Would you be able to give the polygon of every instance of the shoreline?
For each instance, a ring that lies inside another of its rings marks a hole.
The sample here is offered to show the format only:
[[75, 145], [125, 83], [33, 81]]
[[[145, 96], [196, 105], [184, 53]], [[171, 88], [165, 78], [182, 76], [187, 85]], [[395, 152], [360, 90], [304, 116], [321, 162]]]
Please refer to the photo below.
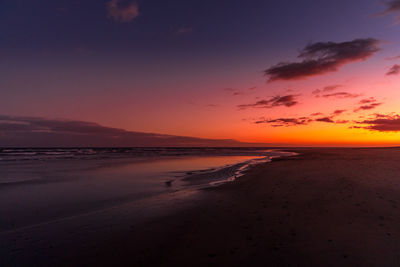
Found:
[[257, 266], [261, 265], [278, 266], [395, 266], [400, 263], [400, 216], [397, 211], [400, 200], [400, 167], [398, 163], [400, 148], [322, 148], [314, 149], [300, 148], [286, 150], [301, 153], [297, 156], [274, 159], [270, 162], [253, 166], [239, 179], [222, 185], [201, 190], [196, 197], [179, 199], [169, 207], [174, 212], [166, 212], [165, 206], [159, 205], [160, 216], [135, 224], [136, 215], [132, 214], [128, 204], [123, 208], [117, 208], [107, 214], [108, 219], [96, 224], [94, 217], [89, 220], [73, 220], [67, 223], [53, 224], [42, 229], [38, 228], [20, 232], [17, 236], [7, 236], [0, 248], [1, 265], [16, 265], [26, 263], [33, 265], [89, 265], [184, 266], [243, 266]]
[[[160, 205], [152, 202], [156, 202], [160, 199], [164, 199], [166, 201], [174, 201], [174, 198], [184, 198], [181, 196], [200, 194], [202, 190], [223, 185], [223, 184], [231, 182], [242, 176], [253, 166], [265, 163], [270, 162], [272, 158], [277, 158], [282, 156], [277, 156], [271, 157], [267, 156], [265, 157], [259, 157], [241, 162], [208, 169], [184, 171], [182, 176], [175, 176], [173, 180], [169, 180], [164, 183], [171, 183], [166, 187], [171, 187], [171, 191], [165, 192], [161, 192], [157, 194], [148, 196], [137, 200], [133, 200], [128, 197], [112, 201], [116, 203], [109, 202], [106, 206], [82, 211], [78, 213], [55, 218], [50, 220], [22, 226], [15, 228], [5, 228], [0, 231], [0, 235], [8, 233], [22, 231], [20, 230], [33, 228], [44, 225], [49, 225], [53, 223], [59, 223], [63, 221], [74, 220], [72, 219], [89, 216], [92, 214], [105, 213], [109, 210], [117, 209], [121, 206], [129, 206], [138, 209], [145, 207], [150, 209], [155, 205]], [[19, 183], [28, 184], [36, 180], [27, 180], [29, 181], [15, 182], [9, 185], [8, 183], [0, 183], [2, 187], [18, 185]], [[173, 184], [180, 183], [183, 185], [174, 188]], [[124, 164], [124, 162], [114, 162], [110, 164]], [[149, 159], [144, 159], [140, 161], [146, 161], [150, 162]], [[177, 157], [169, 157], [173, 159]]]
[[[260, 158], [260, 156], [208, 156], [204, 155], [194, 156], [179, 156], [162, 157], [123, 159], [118, 158], [102, 159], [92, 159], [88, 161], [66, 160], [62, 159], [43, 162], [29, 161], [17, 162], [10, 166], [1, 166], [3, 171], [0, 180], [0, 191], [2, 195], [0, 199], [0, 212], [9, 216], [3, 216], [0, 220], [0, 233], [57, 222], [91, 214], [98, 214], [108, 209], [112, 209], [127, 204], [131, 206], [136, 210], [145, 205], [150, 211], [153, 205], [152, 200], [162, 198], [167, 202], [172, 201], [175, 195], [183, 196], [190, 194], [187, 192], [210, 186], [214, 182], [224, 182], [237, 172], [241, 165]], [[203, 165], [206, 169], [202, 169]]]

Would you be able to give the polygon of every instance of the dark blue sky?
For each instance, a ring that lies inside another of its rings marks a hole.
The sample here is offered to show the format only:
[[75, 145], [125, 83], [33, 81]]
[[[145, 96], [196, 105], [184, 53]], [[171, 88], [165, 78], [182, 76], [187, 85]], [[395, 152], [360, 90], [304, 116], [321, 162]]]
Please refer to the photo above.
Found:
[[[63, 57], [70, 54], [75, 48], [83, 48], [107, 55], [116, 55], [123, 53], [147, 55], [153, 53], [161, 57], [165, 53], [172, 53], [172, 57], [179, 57], [181, 53], [193, 53], [200, 56], [239, 51], [237, 50], [244, 49], [243, 53], [258, 52], [245, 50], [263, 47], [276, 50], [303, 46], [306, 42], [342, 39], [375, 35], [385, 35], [387, 31], [387, 24], [390, 19], [371, 19], [372, 15], [384, 9], [383, 5], [374, 0], [332, 1], [305, 0], [299, 1], [268, 1], [256, 0], [250, 1], [137, 1], [139, 16], [129, 22], [117, 23], [107, 16], [107, 1], [90, 0], [78, 1], [58, 1], [42, 0], [38, 1], [20, 0], [1, 0], [0, 20], [1, 44], [2, 54], [29, 56], [35, 55], [41, 50], [47, 51], [52, 56]], [[178, 31], [183, 28], [190, 29], [184, 36], [176, 36]], [[129, 1], [120, 1], [121, 6], [129, 3]]]

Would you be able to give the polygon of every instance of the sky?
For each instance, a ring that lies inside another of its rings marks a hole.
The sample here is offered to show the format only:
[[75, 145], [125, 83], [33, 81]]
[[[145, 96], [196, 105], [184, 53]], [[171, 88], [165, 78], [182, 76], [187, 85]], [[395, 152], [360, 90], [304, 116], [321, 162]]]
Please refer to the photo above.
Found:
[[312, 0], [290, 1], [254, 0], [204, 1], [174, 0], [169, 1], [153, 0], [57, 0], [0, 0], [0, 136], [13, 135], [21, 130], [25, 133], [51, 131], [73, 132], [66, 123], [63, 129], [35, 124], [38, 120], [52, 122], [85, 122], [112, 129], [214, 139], [233, 139], [246, 142], [320, 146], [377, 146], [398, 145], [400, 141], [400, 0], [348, 0], [344, 1]]

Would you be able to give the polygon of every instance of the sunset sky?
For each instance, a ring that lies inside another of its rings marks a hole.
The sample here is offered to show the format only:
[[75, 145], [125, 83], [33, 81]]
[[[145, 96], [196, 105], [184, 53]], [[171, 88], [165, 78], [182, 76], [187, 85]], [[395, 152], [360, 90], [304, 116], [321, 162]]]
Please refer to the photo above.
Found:
[[315, 0], [288, 1], [244, 0], [214, 1], [162, 0], [57, 0], [0, 0], [0, 90], [0, 135], [10, 134], [20, 123], [30, 124], [20, 118], [40, 118], [44, 120], [66, 120], [96, 123], [108, 127], [132, 131], [218, 139], [235, 139], [240, 141], [300, 145], [400, 145], [400, 1], [360, 0], [335, 1]]

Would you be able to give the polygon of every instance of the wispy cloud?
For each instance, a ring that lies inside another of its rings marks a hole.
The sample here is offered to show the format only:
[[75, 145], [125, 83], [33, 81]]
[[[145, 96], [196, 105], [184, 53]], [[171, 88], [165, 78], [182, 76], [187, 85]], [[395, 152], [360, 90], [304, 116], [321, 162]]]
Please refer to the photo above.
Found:
[[309, 117], [289, 118], [267, 119], [263, 119], [257, 120], [253, 123], [258, 124], [268, 124], [273, 127], [284, 127], [282, 126], [289, 127], [298, 126], [309, 125], [310, 123], [317, 122], [328, 123], [341, 124], [349, 122], [346, 120], [334, 120], [334, 116], [327, 116], [325, 117], [313, 118]]
[[395, 65], [394, 64], [386, 74], [387, 75], [396, 75], [400, 73], [400, 65], [396, 64]]
[[307, 117], [301, 117], [299, 118], [288, 118], [268, 119], [264, 119], [258, 120], [253, 123], [258, 124], [269, 124], [273, 127], [292, 126], [306, 125], [313, 121], [311, 119]]
[[321, 112], [316, 112], [314, 113], [313, 113], [309, 116], [321, 116], [324, 114]]
[[400, 21], [400, 0], [393, 0], [389, 1], [386, 1], [386, 10], [385, 10], [377, 15], [384, 15], [394, 14], [395, 16], [395, 23], [399, 23]]
[[267, 99], [263, 99], [251, 104], [243, 104], [238, 106], [239, 109], [254, 108], [271, 108], [281, 106], [291, 107], [298, 104], [297, 97], [299, 95], [290, 95], [278, 96], [280, 95]]
[[227, 88], [222, 89], [226, 92], [234, 96], [250, 95], [254, 93], [254, 92], [257, 87], [255, 86], [245, 89], [241, 89]]
[[283, 126], [287, 127], [307, 125], [314, 122], [333, 123], [340, 124], [349, 122], [346, 120], [337, 120], [336, 118], [348, 110], [335, 110], [328, 116], [324, 116], [324, 113], [318, 112], [312, 113], [309, 117], [305, 116], [305, 117], [297, 117], [282, 118], [272, 119], [260, 118], [252, 123], [259, 124], [268, 124], [273, 127], [283, 127]]
[[317, 89], [313, 91], [312, 90], [312, 94], [316, 96], [316, 97], [320, 97], [320, 94], [323, 93], [331, 92], [336, 90], [341, 87], [343, 86], [341, 85], [328, 85], [330, 86], [326, 86], [321, 89]]
[[374, 109], [379, 106], [383, 104], [381, 103], [371, 103], [373, 104], [363, 105], [353, 111], [356, 112], [364, 110], [369, 110]]
[[328, 98], [342, 98], [340, 99], [347, 98], [356, 98], [361, 96], [361, 94], [354, 94], [346, 92], [335, 92], [337, 93], [327, 94], [321, 95], [321, 97]]
[[375, 109], [377, 107], [383, 104], [383, 103], [378, 102], [375, 98], [371, 97], [370, 98], [364, 99], [362, 99], [359, 103], [360, 106], [358, 108], [354, 109], [354, 112], [357, 112], [362, 111]]
[[374, 97], [370, 97], [370, 98], [363, 99], [359, 101], [359, 104], [368, 104], [377, 102], [377, 101]]
[[399, 56], [389, 57], [385, 59], [387, 60], [396, 60], [400, 59], [400, 55]]
[[111, 0], [111, 1], [107, 3], [107, 7], [108, 17], [113, 19], [115, 22], [122, 23], [130, 22], [138, 16], [139, 16], [139, 8], [137, 3], [135, 2], [125, 3], [125, 4], [120, 2], [122, 1], [118, 0]]
[[23, 117], [0, 115], [0, 131], [4, 133], [7, 132], [12, 131], [16, 132], [20, 131], [39, 132], [53, 132], [75, 134], [90, 134], [94, 133], [104, 135], [118, 135], [127, 133], [127, 131], [120, 129], [108, 127], [105, 127], [95, 123], [79, 121], [67, 120], [54, 120], [41, 118], [31, 117]]
[[351, 62], [362, 61], [367, 59], [380, 50], [378, 46], [379, 42], [378, 40], [371, 38], [365, 39], [356, 39], [352, 41], [339, 43], [331, 42], [320, 42], [308, 45], [301, 51], [298, 57], [304, 60], [299, 62], [287, 63], [280, 63], [265, 70], [265, 74], [269, 77], [269, 82], [280, 80], [295, 80], [308, 78], [312, 76], [322, 75], [331, 72], [335, 72], [342, 66]]

